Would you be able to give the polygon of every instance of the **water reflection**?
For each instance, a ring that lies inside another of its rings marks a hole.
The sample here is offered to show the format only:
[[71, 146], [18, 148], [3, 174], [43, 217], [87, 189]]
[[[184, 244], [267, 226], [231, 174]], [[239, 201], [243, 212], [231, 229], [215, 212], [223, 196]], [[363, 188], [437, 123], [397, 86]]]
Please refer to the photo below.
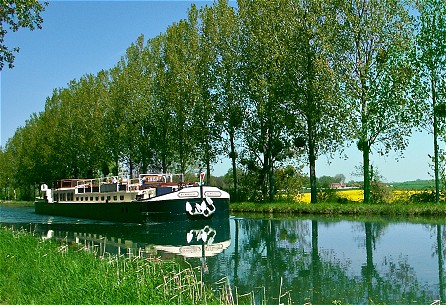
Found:
[[101, 255], [105, 253], [132, 256], [154, 256], [164, 258], [171, 258], [177, 255], [186, 258], [198, 258], [203, 259], [220, 253], [230, 246], [229, 219], [217, 219], [210, 221], [181, 222], [175, 223], [170, 222], [139, 224], [128, 224], [38, 215], [28, 208], [14, 208], [0, 207], [0, 223], [18, 229], [25, 229], [45, 239], [53, 238], [91, 248]]
[[335, 300], [345, 304], [404, 304], [413, 303], [430, 304], [438, 300], [444, 300], [444, 264], [446, 228], [442, 221], [417, 223], [379, 219], [369, 220], [330, 220], [326, 218], [277, 220], [273, 219], [255, 219], [247, 216], [232, 218], [219, 224], [182, 227], [170, 224], [132, 225], [57, 218], [39, 218], [30, 211], [23, 210], [17, 215], [0, 207], [0, 222], [18, 225], [32, 226], [45, 237], [71, 238], [81, 244], [92, 243], [101, 251], [139, 255], [138, 251], [170, 258], [177, 257], [187, 260], [193, 266], [202, 265], [208, 272], [203, 279], [212, 284], [227, 277], [235, 296], [252, 292], [248, 297], [254, 299], [256, 304], [286, 303], [290, 301], [296, 304], [331, 304]]
[[[291, 291], [290, 299], [298, 304], [309, 302], [313, 304], [330, 304], [335, 300], [352, 304], [375, 304], [379, 303], [404, 304], [415, 302], [429, 304], [444, 297], [443, 247], [442, 243], [446, 236], [443, 225], [428, 225], [404, 223], [380, 222], [331, 221], [306, 219], [287, 220], [243, 219], [234, 219], [233, 247], [224, 254], [230, 267], [227, 271], [240, 291], [258, 291], [257, 303], [264, 299], [275, 303], [281, 291]], [[262, 288], [266, 286], [266, 294]]]

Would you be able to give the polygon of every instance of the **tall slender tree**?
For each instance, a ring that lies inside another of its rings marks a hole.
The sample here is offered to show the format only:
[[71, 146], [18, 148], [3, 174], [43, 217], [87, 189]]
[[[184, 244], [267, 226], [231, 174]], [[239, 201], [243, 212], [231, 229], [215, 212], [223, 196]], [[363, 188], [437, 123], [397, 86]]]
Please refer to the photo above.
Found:
[[126, 50], [125, 63], [122, 76], [122, 89], [126, 94], [124, 117], [122, 118], [125, 125], [123, 129], [125, 132], [124, 138], [126, 145], [126, 153], [130, 171], [132, 173], [134, 167], [138, 167], [142, 172], [146, 172], [152, 159], [153, 151], [149, 145], [151, 136], [150, 131], [150, 108], [151, 80], [149, 70], [148, 53], [143, 34]]
[[214, 73], [215, 63], [217, 59], [217, 54], [215, 46], [217, 39], [216, 25], [213, 14], [213, 8], [205, 6], [201, 8], [198, 15], [199, 19], [198, 26], [198, 51], [197, 55], [198, 59], [195, 65], [199, 94], [193, 108], [193, 113], [195, 144], [198, 157], [206, 168], [206, 179], [208, 184], [210, 183], [211, 173], [211, 165], [216, 162], [218, 156], [222, 150], [221, 141], [222, 137], [221, 116], [218, 112], [216, 99], [213, 93], [216, 87], [216, 74]]
[[214, 76], [215, 84], [211, 92], [216, 103], [216, 107], [217, 115], [225, 136], [222, 140], [226, 139], [228, 143], [222, 143], [222, 147], [227, 147], [228, 155], [231, 159], [233, 188], [232, 200], [237, 201], [238, 190], [237, 167], [238, 156], [236, 139], [240, 136], [244, 119], [245, 105], [246, 100], [242, 94], [241, 52], [239, 19], [237, 11], [235, 8], [229, 5], [227, 0], [220, 0], [213, 5], [209, 10], [209, 17], [208, 22], [213, 24], [213, 46], [215, 54], [215, 61], [211, 72]]
[[305, 146], [310, 172], [311, 202], [316, 204], [317, 196], [316, 162], [318, 155], [335, 152], [346, 139], [346, 120], [348, 113], [344, 100], [338, 96], [339, 88], [330, 58], [331, 42], [326, 38], [332, 30], [331, 20], [323, 15], [328, 15], [328, 1], [286, 1], [280, 6], [284, 8], [283, 13], [286, 17], [282, 39], [283, 39], [284, 49], [283, 55], [280, 59], [286, 76], [283, 83], [286, 94], [287, 104], [290, 110], [289, 123], [295, 137], [294, 143], [296, 147]]
[[439, 0], [423, 0], [417, 2], [419, 14], [419, 27], [417, 31], [417, 41], [416, 63], [418, 74], [418, 79], [417, 84], [422, 102], [425, 106], [425, 116], [423, 125], [427, 130], [433, 134], [434, 157], [435, 197], [437, 204], [439, 201], [440, 185], [439, 168], [439, 150], [438, 137], [441, 131], [445, 126], [444, 118], [446, 115], [445, 99], [446, 91], [446, 43], [445, 39], [446, 35], [446, 2]]
[[279, 1], [260, 1], [239, 1], [239, 11], [241, 20], [242, 68], [244, 93], [248, 103], [244, 129], [245, 163], [248, 169], [257, 176], [257, 185], [261, 187], [263, 200], [273, 201], [275, 192], [274, 187], [274, 170], [277, 163], [286, 159], [289, 145], [288, 137], [286, 128], [287, 110], [284, 103], [284, 96], [280, 86], [283, 79], [283, 74], [280, 61], [276, 60], [281, 56], [283, 46], [275, 39], [282, 29], [281, 22], [280, 5]]
[[401, 151], [406, 147], [413, 127], [418, 125], [419, 120], [418, 105], [411, 96], [410, 88], [413, 72], [408, 55], [411, 51], [413, 40], [413, 30], [410, 15], [402, 0], [355, 0], [353, 1], [337, 1], [336, 9], [332, 14], [336, 19], [339, 28], [334, 28], [338, 48], [334, 54], [337, 60], [334, 66], [338, 68], [339, 76], [343, 83], [341, 92], [349, 102], [350, 125], [353, 136], [357, 141], [358, 148], [362, 153], [363, 162], [364, 198], [365, 203], [371, 203], [370, 190], [370, 156], [374, 147], [379, 154], [387, 154], [390, 150]]
[[150, 124], [151, 140], [150, 144], [154, 152], [152, 168], [159, 169], [166, 174], [172, 163], [174, 158], [174, 144], [175, 140], [173, 136], [174, 131], [173, 110], [172, 105], [169, 101], [169, 91], [168, 74], [166, 58], [166, 34], [161, 34], [148, 41], [148, 47], [150, 76], [152, 87], [149, 104], [150, 110]]
[[198, 35], [197, 28], [197, 15], [196, 11], [193, 7], [189, 12], [188, 20], [182, 20], [168, 27], [166, 34], [166, 40], [164, 48], [165, 52], [166, 74], [166, 89], [169, 90], [166, 94], [167, 100], [172, 106], [172, 118], [175, 128], [172, 134], [176, 141], [173, 143], [177, 168], [181, 173], [185, 173], [191, 163], [194, 152], [192, 110], [193, 106], [199, 97], [198, 85], [195, 67], [197, 60]]

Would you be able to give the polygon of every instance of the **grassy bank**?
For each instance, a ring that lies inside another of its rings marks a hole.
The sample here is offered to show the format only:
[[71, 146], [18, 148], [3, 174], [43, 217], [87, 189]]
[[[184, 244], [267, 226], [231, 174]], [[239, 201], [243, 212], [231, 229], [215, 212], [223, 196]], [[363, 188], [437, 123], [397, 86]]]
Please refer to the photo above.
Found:
[[5, 206], [19, 207], [22, 206], [33, 206], [34, 204], [34, 202], [30, 201], [20, 201], [4, 200], [0, 200], [0, 205]]
[[274, 214], [301, 215], [327, 215], [332, 216], [343, 215], [366, 216], [406, 216], [410, 217], [429, 216], [446, 216], [446, 204], [410, 204], [400, 203], [378, 204], [348, 203], [341, 204], [339, 203], [319, 203], [315, 204], [301, 203], [287, 203], [283, 202], [271, 203], [260, 203], [244, 202], [242, 203], [231, 203], [231, 212], [236, 213], [251, 213]]
[[84, 249], [75, 248], [52, 241], [43, 241], [28, 233], [14, 231], [4, 228], [0, 228], [0, 304], [158, 304], [222, 304], [208, 287], [199, 280], [199, 270], [188, 267], [181, 267], [178, 262], [153, 259], [127, 259], [123, 257], [112, 256], [98, 257]]

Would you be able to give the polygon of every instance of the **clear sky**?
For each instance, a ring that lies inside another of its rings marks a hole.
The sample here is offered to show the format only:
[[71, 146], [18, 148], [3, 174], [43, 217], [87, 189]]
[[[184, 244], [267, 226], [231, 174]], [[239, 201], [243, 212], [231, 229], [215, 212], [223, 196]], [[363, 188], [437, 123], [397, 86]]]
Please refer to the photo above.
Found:
[[[3, 147], [19, 126], [23, 126], [31, 114], [43, 111], [46, 98], [52, 95], [54, 89], [66, 86], [71, 80], [78, 79], [89, 72], [95, 74], [103, 69], [107, 70], [114, 66], [124, 54], [126, 49], [140, 34], [144, 34], [146, 40], [166, 30], [168, 25], [185, 17], [192, 1], [56, 1], [52, 0], [42, 15], [44, 20], [43, 29], [34, 31], [20, 30], [16, 33], [8, 33], [4, 42], [11, 48], [17, 45], [21, 50], [16, 56], [14, 69], [5, 68], [1, 73], [0, 144]], [[372, 162], [388, 182], [431, 178], [428, 154], [432, 154], [432, 137], [425, 133], [414, 135], [404, 156], [399, 162], [395, 161], [395, 153], [385, 158], [372, 154]], [[325, 156], [320, 157], [317, 164], [317, 176], [343, 174], [349, 179], [360, 180], [362, 178], [351, 176], [361, 161], [361, 154], [355, 147], [345, 150], [350, 159], [336, 158], [329, 165]], [[223, 159], [215, 165], [214, 174], [223, 175], [230, 167], [229, 159]], [[206, 1], [194, 1], [197, 5], [210, 4]]]

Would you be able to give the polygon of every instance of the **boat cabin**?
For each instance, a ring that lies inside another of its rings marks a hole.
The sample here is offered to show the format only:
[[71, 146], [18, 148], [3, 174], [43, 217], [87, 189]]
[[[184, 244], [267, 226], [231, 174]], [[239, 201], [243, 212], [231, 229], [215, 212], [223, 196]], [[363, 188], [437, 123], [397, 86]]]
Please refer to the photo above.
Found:
[[66, 179], [58, 181], [55, 186], [52, 193], [52, 201], [59, 203], [114, 203], [146, 200], [158, 196], [177, 191], [182, 187], [182, 182], [175, 182], [174, 175], [170, 174], [142, 174], [137, 178], [131, 179], [128, 177], [121, 177], [115, 176], [103, 178], [89, 179]]

